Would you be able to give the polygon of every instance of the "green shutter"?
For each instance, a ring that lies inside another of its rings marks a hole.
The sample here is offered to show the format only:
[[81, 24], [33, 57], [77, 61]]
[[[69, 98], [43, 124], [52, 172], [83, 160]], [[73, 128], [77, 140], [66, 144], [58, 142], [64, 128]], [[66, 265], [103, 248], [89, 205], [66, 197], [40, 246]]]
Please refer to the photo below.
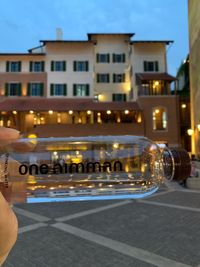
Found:
[[27, 90], [27, 96], [30, 96], [31, 94], [31, 85], [32, 84], [28, 83]]
[[33, 63], [34, 62], [30, 61], [29, 66], [29, 71], [32, 72], [33, 70]]
[[115, 94], [112, 94], [112, 101], [115, 101]]
[[63, 61], [63, 71], [66, 71], [66, 61]]
[[117, 82], [116, 81], [116, 74], [113, 74], [113, 83]]
[[125, 80], [126, 76], [125, 78], [125, 72], [123, 75], [123, 82], [127, 82]]
[[73, 61], [73, 70], [76, 71], [77, 71], [77, 61]]
[[110, 76], [111, 75], [107, 74], [107, 80], [108, 84], [110, 81]]
[[51, 61], [51, 71], [54, 71], [54, 61]]
[[87, 61], [85, 61], [86, 69], [86, 71], [89, 71], [89, 62]]
[[54, 84], [50, 84], [50, 95], [53, 96], [54, 94]]
[[96, 61], [98, 64], [99, 60], [99, 54], [97, 52], [96, 57]]
[[45, 62], [43, 61], [41, 61], [42, 69], [41, 67], [43, 73], [45, 70]]
[[18, 61], [18, 72], [21, 72], [21, 68], [22, 66], [21, 61]]
[[125, 102], [126, 100], [126, 94], [124, 94], [123, 99]]
[[89, 96], [90, 92], [89, 91], [89, 84], [86, 84], [86, 96]]
[[125, 54], [124, 52], [122, 56], [123, 63], [125, 63], [126, 59]]
[[97, 82], [98, 84], [100, 79], [99, 78], [99, 74], [97, 74]]
[[21, 83], [19, 83], [18, 86], [18, 96], [21, 96]]
[[40, 83], [40, 96], [44, 96], [44, 84], [42, 83]]
[[76, 84], [73, 84], [73, 96], [76, 96]]
[[155, 61], [155, 71], [158, 72], [159, 71], [158, 66], [158, 61]]
[[143, 62], [144, 66], [144, 70], [146, 73], [147, 69], [147, 61], [145, 61]]
[[110, 54], [107, 54], [107, 61], [109, 64], [110, 60]]
[[9, 96], [8, 95], [9, 84], [7, 82], [5, 85], [5, 96]]
[[112, 54], [112, 58], [114, 64], [115, 62], [115, 54]]
[[67, 94], [67, 84], [63, 84], [64, 88], [64, 93], [63, 91], [65, 97]]
[[8, 60], [6, 63], [6, 72], [9, 72], [9, 68], [10, 62]]

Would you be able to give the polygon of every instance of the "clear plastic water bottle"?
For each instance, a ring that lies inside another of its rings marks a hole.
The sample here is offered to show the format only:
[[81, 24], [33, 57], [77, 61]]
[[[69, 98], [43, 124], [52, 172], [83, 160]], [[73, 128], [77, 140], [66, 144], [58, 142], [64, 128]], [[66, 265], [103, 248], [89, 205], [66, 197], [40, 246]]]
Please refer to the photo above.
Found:
[[0, 159], [0, 189], [7, 198], [8, 201], [13, 203], [20, 202], [33, 202], [68, 201], [85, 200], [138, 198], [142, 198], [156, 192], [165, 179], [186, 179], [190, 172], [190, 160], [186, 150], [177, 150], [161, 149], [154, 143], [145, 137], [131, 136], [92, 136], [90, 137], [45, 138], [31, 139], [20, 139], [9, 145], [0, 147], [1, 156]]

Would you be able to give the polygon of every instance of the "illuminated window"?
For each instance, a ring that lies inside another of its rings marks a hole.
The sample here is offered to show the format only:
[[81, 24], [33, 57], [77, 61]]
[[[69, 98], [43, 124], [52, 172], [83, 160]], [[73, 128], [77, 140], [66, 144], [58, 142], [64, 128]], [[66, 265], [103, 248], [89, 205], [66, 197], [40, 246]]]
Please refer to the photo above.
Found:
[[167, 130], [167, 113], [165, 108], [161, 107], [157, 107], [153, 109], [153, 115], [152, 113], [153, 123], [153, 130]]

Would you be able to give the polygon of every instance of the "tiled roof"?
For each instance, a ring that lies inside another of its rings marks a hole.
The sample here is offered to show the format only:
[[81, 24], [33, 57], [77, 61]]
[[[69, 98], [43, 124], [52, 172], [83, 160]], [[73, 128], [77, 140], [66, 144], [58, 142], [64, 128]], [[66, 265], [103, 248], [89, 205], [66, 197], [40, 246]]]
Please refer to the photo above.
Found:
[[46, 111], [50, 110], [59, 111], [69, 111], [67, 110], [84, 111], [89, 110], [93, 111], [116, 110], [127, 110], [125, 109], [132, 110], [141, 110], [137, 102], [95, 102], [89, 99], [67, 99], [51, 98], [33, 97], [35, 98], [27, 97], [11, 98], [2, 98], [0, 101], [0, 111], [14, 111], [12, 110], [21, 111], [27, 111], [31, 110], [36, 111]]
[[148, 80], [158, 80], [171, 81], [171, 82], [176, 80], [176, 78], [172, 76], [167, 73], [136, 73], [136, 77], [140, 79], [141, 81]]

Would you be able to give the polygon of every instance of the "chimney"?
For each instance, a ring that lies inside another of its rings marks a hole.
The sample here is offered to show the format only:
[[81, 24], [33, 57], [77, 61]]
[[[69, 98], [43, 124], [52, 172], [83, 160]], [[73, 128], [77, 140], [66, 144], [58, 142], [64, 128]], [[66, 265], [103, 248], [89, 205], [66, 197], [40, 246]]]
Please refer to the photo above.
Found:
[[61, 41], [63, 38], [63, 33], [61, 28], [56, 28], [56, 40]]

